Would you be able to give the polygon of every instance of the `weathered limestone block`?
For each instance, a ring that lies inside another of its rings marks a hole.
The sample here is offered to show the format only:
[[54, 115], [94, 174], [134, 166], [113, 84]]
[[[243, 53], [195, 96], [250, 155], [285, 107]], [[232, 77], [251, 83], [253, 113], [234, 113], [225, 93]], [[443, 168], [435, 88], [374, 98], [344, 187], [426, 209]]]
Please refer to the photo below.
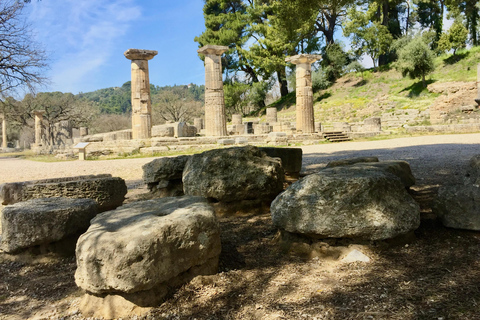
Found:
[[466, 183], [480, 184], [476, 180], [480, 178], [480, 155], [475, 155], [470, 159], [466, 174]]
[[441, 186], [438, 191], [438, 195], [434, 201], [432, 211], [437, 214], [444, 226], [457, 229], [462, 229], [480, 231], [480, 186], [477, 184], [466, 183], [468, 184], [460, 184]]
[[[88, 230], [79, 238], [76, 251], [77, 265], [75, 276], [76, 284], [87, 292], [80, 309], [85, 316], [115, 318], [127, 316], [137, 308], [157, 306], [172, 289], [189, 281], [195, 276], [213, 274], [217, 272], [219, 255], [221, 250], [219, 227], [212, 207], [199, 197], [182, 197], [180, 198], [165, 198], [131, 203], [97, 216]], [[122, 308], [115, 307], [122, 304]]]
[[398, 177], [392, 174], [376, 170], [365, 170], [356, 167], [346, 166], [322, 170], [318, 173], [309, 175], [293, 184], [289, 187], [272, 202], [271, 208], [272, 218], [275, 225], [288, 232], [301, 234], [316, 238], [350, 238], [368, 240], [383, 240], [392, 238], [414, 231], [420, 224], [420, 207], [408, 193]]
[[262, 151], [256, 147], [250, 146], [246, 146], [206, 151], [200, 154], [195, 154], [188, 160], [183, 173], [184, 193], [190, 195], [196, 195], [227, 202], [258, 199], [266, 200], [271, 200], [283, 190], [284, 175], [284, 171], [279, 160], [269, 157]]
[[143, 179], [151, 192], [161, 197], [176, 196], [183, 195], [183, 191], [182, 174], [186, 163], [191, 156], [183, 155], [182, 156], [172, 157], [164, 157], [156, 159], [142, 166], [143, 172]]
[[314, 124], [315, 128], [315, 132], [317, 133], [321, 133], [323, 130], [322, 131], [322, 126], [321, 122], [315, 122]]
[[286, 148], [264, 147], [260, 147], [259, 149], [267, 154], [267, 156], [274, 158], [280, 158], [282, 162], [282, 166], [286, 174], [292, 176], [298, 176], [301, 170], [302, 166], [302, 156], [303, 152], [301, 148]]
[[173, 126], [167, 125], [158, 125], [152, 127], [152, 137], [174, 137], [174, 130]]
[[405, 161], [390, 160], [384, 161], [379, 162], [377, 157], [362, 157], [360, 158], [356, 158], [333, 161], [327, 164], [326, 168], [331, 168], [335, 171], [342, 171], [341, 166], [348, 166], [357, 170], [370, 171], [377, 171], [377, 170], [393, 174], [399, 178], [406, 188], [408, 188], [415, 184], [415, 178], [411, 171], [410, 165]]
[[0, 185], [0, 203], [6, 205], [28, 200], [33, 199], [58, 197], [73, 198], [88, 198], [97, 201], [99, 212], [110, 210], [122, 205], [127, 192], [127, 188], [124, 180], [120, 178], [106, 174], [95, 176], [95, 175], [41, 180], [11, 183], [7, 183]]
[[50, 243], [59, 241], [69, 236], [77, 235], [86, 231], [90, 224], [90, 220], [97, 215], [97, 204], [93, 199], [44, 198], [26, 201], [3, 207], [1, 214], [2, 226], [1, 243], [1, 247], [5, 252], [14, 253], [30, 247], [46, 245]]
[[232, 114], [232, 124], [235, 125], [242, 125], [242, 115], [240, 114]]
[[270, 125], [266, 123], [262, 123], [254, 126], [254, 134], [258, 135], [263, 134], [267, 134], [271, 132], [272, 132], [273, 127]]
[[266, 122], [270, 124], [272, 124], [277, 122], [277, 109], [273, 107], [269, 108], [266, 108]]
[[364, 132], [377, 132], [381, 131], [381, 118], [379, 117], [373, 117], [364, 120], [363, 129]]

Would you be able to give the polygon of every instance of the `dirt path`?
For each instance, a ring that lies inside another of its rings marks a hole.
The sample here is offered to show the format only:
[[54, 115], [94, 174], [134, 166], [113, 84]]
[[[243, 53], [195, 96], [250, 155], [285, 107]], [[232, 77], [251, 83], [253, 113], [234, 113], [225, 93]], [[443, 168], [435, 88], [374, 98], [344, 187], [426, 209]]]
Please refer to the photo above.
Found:
[[[310, 172], [325, 165], [329, 161], [342, 158], [364, 156], [377, 156], [382, 160], [394, 159], [408, 161], [419, 183], [437, 183], [442, 181], [442, 177], [449, 175], [458, 175], [472, 156], [480, 153], [480, 134], [460, 134], [458, 135], [444, 135], [394, 139], [389, 140], [315, 145], [302, 147], [304, 153], [303, 162], [303, 171]], [[77, 161], [55, 162], [49, 163], [10, 158], [0, 158], [0, 183], [32, 180], [70, 176], [107, 173], [123, 178], [131, 188], [141, 183], [142, 175], [142, 165], [151, 161], [152, 158], [87, 161]]]

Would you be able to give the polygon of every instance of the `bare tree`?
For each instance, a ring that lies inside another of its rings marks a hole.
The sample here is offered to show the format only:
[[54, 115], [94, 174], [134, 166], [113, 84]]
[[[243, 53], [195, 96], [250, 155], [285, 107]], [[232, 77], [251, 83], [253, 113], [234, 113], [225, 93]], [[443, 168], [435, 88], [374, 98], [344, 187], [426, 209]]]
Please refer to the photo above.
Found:
[[26, 87], [30, 90], [34, 90], [34, 86], [45, 82], [47, 80], [42, 76], [42, 72], [47, 66], [47, 61], [46, 54], [34, 40], [31, 28], [25, 20], [22, 11], [25, 5], [24, 2], [12, 0], [0, 1], [0, 93], [3, 97], [19, 87]]
[[152, 112], [153, 110], [154, 123], [159, 123], [160, 118], [165, 121], [172, 121], [176, 122], [183, 121], [187, 122], [201, 113], [202, 103], [187, 97], [186, 90], [176, 89], [178, 90], [166, 90], [160, 93], [153, 102]]

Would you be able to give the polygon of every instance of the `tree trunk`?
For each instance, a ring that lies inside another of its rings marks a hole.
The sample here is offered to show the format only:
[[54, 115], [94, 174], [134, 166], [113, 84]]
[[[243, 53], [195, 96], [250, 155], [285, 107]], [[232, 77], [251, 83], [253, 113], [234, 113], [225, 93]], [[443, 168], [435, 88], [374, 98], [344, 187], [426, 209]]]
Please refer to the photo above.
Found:
[[284, 67], [281, 69], [277, 70], [277, 75], [280, 91], [281, 97], [283, 97], [287, 95], [288, 93], [288, 84], [287, 82], [285, 69]]
[[423, 88], [426, 88], [426, 86], [425, 73], [422, 73], [422, 78]]

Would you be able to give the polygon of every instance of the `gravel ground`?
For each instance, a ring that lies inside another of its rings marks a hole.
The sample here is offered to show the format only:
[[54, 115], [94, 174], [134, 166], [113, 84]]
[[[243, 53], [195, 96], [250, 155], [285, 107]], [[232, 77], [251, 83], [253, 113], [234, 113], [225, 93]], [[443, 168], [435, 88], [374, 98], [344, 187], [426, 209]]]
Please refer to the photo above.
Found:
[[[328, 161], [345, 158], [365, 156], [377, 156], [382, 160], [404, 160], [410, 163], [413, 173], [418, 179], [417, 184], [437, 184], [442, 182], [445, 176], [462, 175], [469, 159], [474, 155], [480, 153], [480, 134], [460, 134], [456, 135], [445, 135], [427, 136], [376, 141], [358, 142], [350, 142], [315, 145], [302, 147], [304, 153], [303, 160], [303, 170], [306, 174], [326, 165]], [[80, 175], [108, 173], [125, 179], [130, 189], [137, 187], [141, 184], [142, 174], [142, 165], [153, 160], [150, 158], [89, 161], [71, 161], [46, 163], [10, 158], [0, 158], [0, 183], [32, 180]]]

